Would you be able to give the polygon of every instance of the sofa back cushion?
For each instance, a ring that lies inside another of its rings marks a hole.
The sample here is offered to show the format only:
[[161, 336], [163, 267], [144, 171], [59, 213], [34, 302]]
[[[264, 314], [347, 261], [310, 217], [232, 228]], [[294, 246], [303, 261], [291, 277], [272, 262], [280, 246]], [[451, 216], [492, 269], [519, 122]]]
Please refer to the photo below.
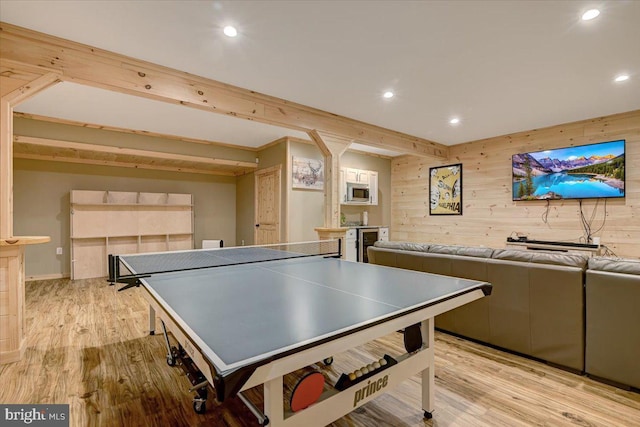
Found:
[[640, 275], [640, 260], [624, 259], [601, 257], [594, 257], [589, 259], [588, 266], [590, 270], [605, 271], [615, 273], [619, 273], [635, 275]]
[[529, 272], [529, 289], [531, 348], [531, 355], [579, 371], [584, 371], [584, 270], [580, 267], [530, 263]]
[[530, 251], [509, 249], [497, 249], [493, 251], [493, 258], [503, 260], [526, 262], [541, 264], [548, 264], [573, 267], [584, 269], [586, 268], [589, 257], [581, 254], [558, 252]]
[[492, 295], [488, 298], [489, 305], [490, 343], [507, 349], [531, 355], [531, 341], [529, 315], [530, 309], [529, 276], [529, 263], [491, 259], [487, 263], [488, 273], [488, 280], [492, 285]]
[[428, 252], [433, 253], [454, 255], [484, 258], [491, 258], [493, 253], [493, 249], [484, 247], [469, 247], [465, 246], [445, 245], [435, 245], [431, 244], [428, 249]]
[[376, 241], [374, 244], [375, 247], [380, 248], [394, 250], [412, 251], [421, 252], [427, 252], [430, 245], [428, 244], [417, 243], [407, 242], [383, 241]]

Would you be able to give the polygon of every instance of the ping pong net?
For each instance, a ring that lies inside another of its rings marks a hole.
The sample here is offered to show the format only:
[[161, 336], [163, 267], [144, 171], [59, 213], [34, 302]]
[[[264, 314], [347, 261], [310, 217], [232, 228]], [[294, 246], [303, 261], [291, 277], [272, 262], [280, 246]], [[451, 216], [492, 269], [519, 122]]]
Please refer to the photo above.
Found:
[[256, 246], [247, 246], [194, 250], [121, 255], [108, 255], [108, 261], [109, 275], [108, 280], [111, 284], [120, 283], [125, 284], [119, 291], [141, 284], [140, 279], [159, 274], [176, 272], [274, 261], [308, 257], [341, 257], [341, 240], [325, 240], [296, 243], [285, 243]]

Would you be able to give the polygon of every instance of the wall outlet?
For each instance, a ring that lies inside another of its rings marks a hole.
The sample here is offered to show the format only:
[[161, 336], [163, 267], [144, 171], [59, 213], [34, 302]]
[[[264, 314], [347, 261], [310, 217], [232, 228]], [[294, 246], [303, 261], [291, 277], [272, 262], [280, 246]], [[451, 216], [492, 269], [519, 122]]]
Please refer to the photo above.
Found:
[[63, 248], [61, 247], [57, 247], [56, 250], [56, 255], [62, 255], [63, 253]]

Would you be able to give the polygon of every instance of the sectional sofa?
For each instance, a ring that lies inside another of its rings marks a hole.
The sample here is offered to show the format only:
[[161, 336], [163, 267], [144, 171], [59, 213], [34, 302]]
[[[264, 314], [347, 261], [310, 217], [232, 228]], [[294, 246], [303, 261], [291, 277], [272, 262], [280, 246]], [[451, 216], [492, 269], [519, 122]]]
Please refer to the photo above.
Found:
[[435, 324], [439, 329], [505, 349], [533, 357], [578, 373], [586, 373], [622, 386], [640, 387], [640, 371], [637, 359], [640, 353], [640, 261], [591, 258], [581, 254], [428, 244], [380, 241], [368, 249], [369, 262], [377, 264], [490, 282], [493, 286], [492, 295], [438, 316]]

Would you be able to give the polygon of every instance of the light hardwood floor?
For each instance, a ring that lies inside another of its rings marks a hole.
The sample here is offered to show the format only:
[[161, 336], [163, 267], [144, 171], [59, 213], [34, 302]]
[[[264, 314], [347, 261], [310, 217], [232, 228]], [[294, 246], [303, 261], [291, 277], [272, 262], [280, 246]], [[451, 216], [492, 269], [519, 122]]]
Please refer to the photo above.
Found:
[[[179, 368], [167, 367], [162, 336], [148, 336], [147, 308], [138, 288], [119, 293], [102, 279], [76, 280], [29, 281], [26, 285], [28, 345], [25, 358], [21, 362], [0, 366], [0, 403], [66, 403], [70, 405], [71, 426], [256, 426], [256, 419], [237, 398], [220, 405], [210, 398], [205, 415], [194, 414], [187, 381]], [[533, 361], [444, 334], [436, 335], [436, 409], [432, 420], [423, 420], [420, 408], [419, 378], [406, 381], [393, 391], [383, 395], [336, 422], [332, 426], [604, 426], [640, 426], [640, 394], [619, 389]], [[342, 372], [348, 372], [386, 353], [393, 355], [403, 353], [401, 335], [395, 334], [345, 354], [336, 355], [334, 364], [323, 369], [332, 383]], [[257, 390], [249, 396], [259, 404], [261, 397]]]

